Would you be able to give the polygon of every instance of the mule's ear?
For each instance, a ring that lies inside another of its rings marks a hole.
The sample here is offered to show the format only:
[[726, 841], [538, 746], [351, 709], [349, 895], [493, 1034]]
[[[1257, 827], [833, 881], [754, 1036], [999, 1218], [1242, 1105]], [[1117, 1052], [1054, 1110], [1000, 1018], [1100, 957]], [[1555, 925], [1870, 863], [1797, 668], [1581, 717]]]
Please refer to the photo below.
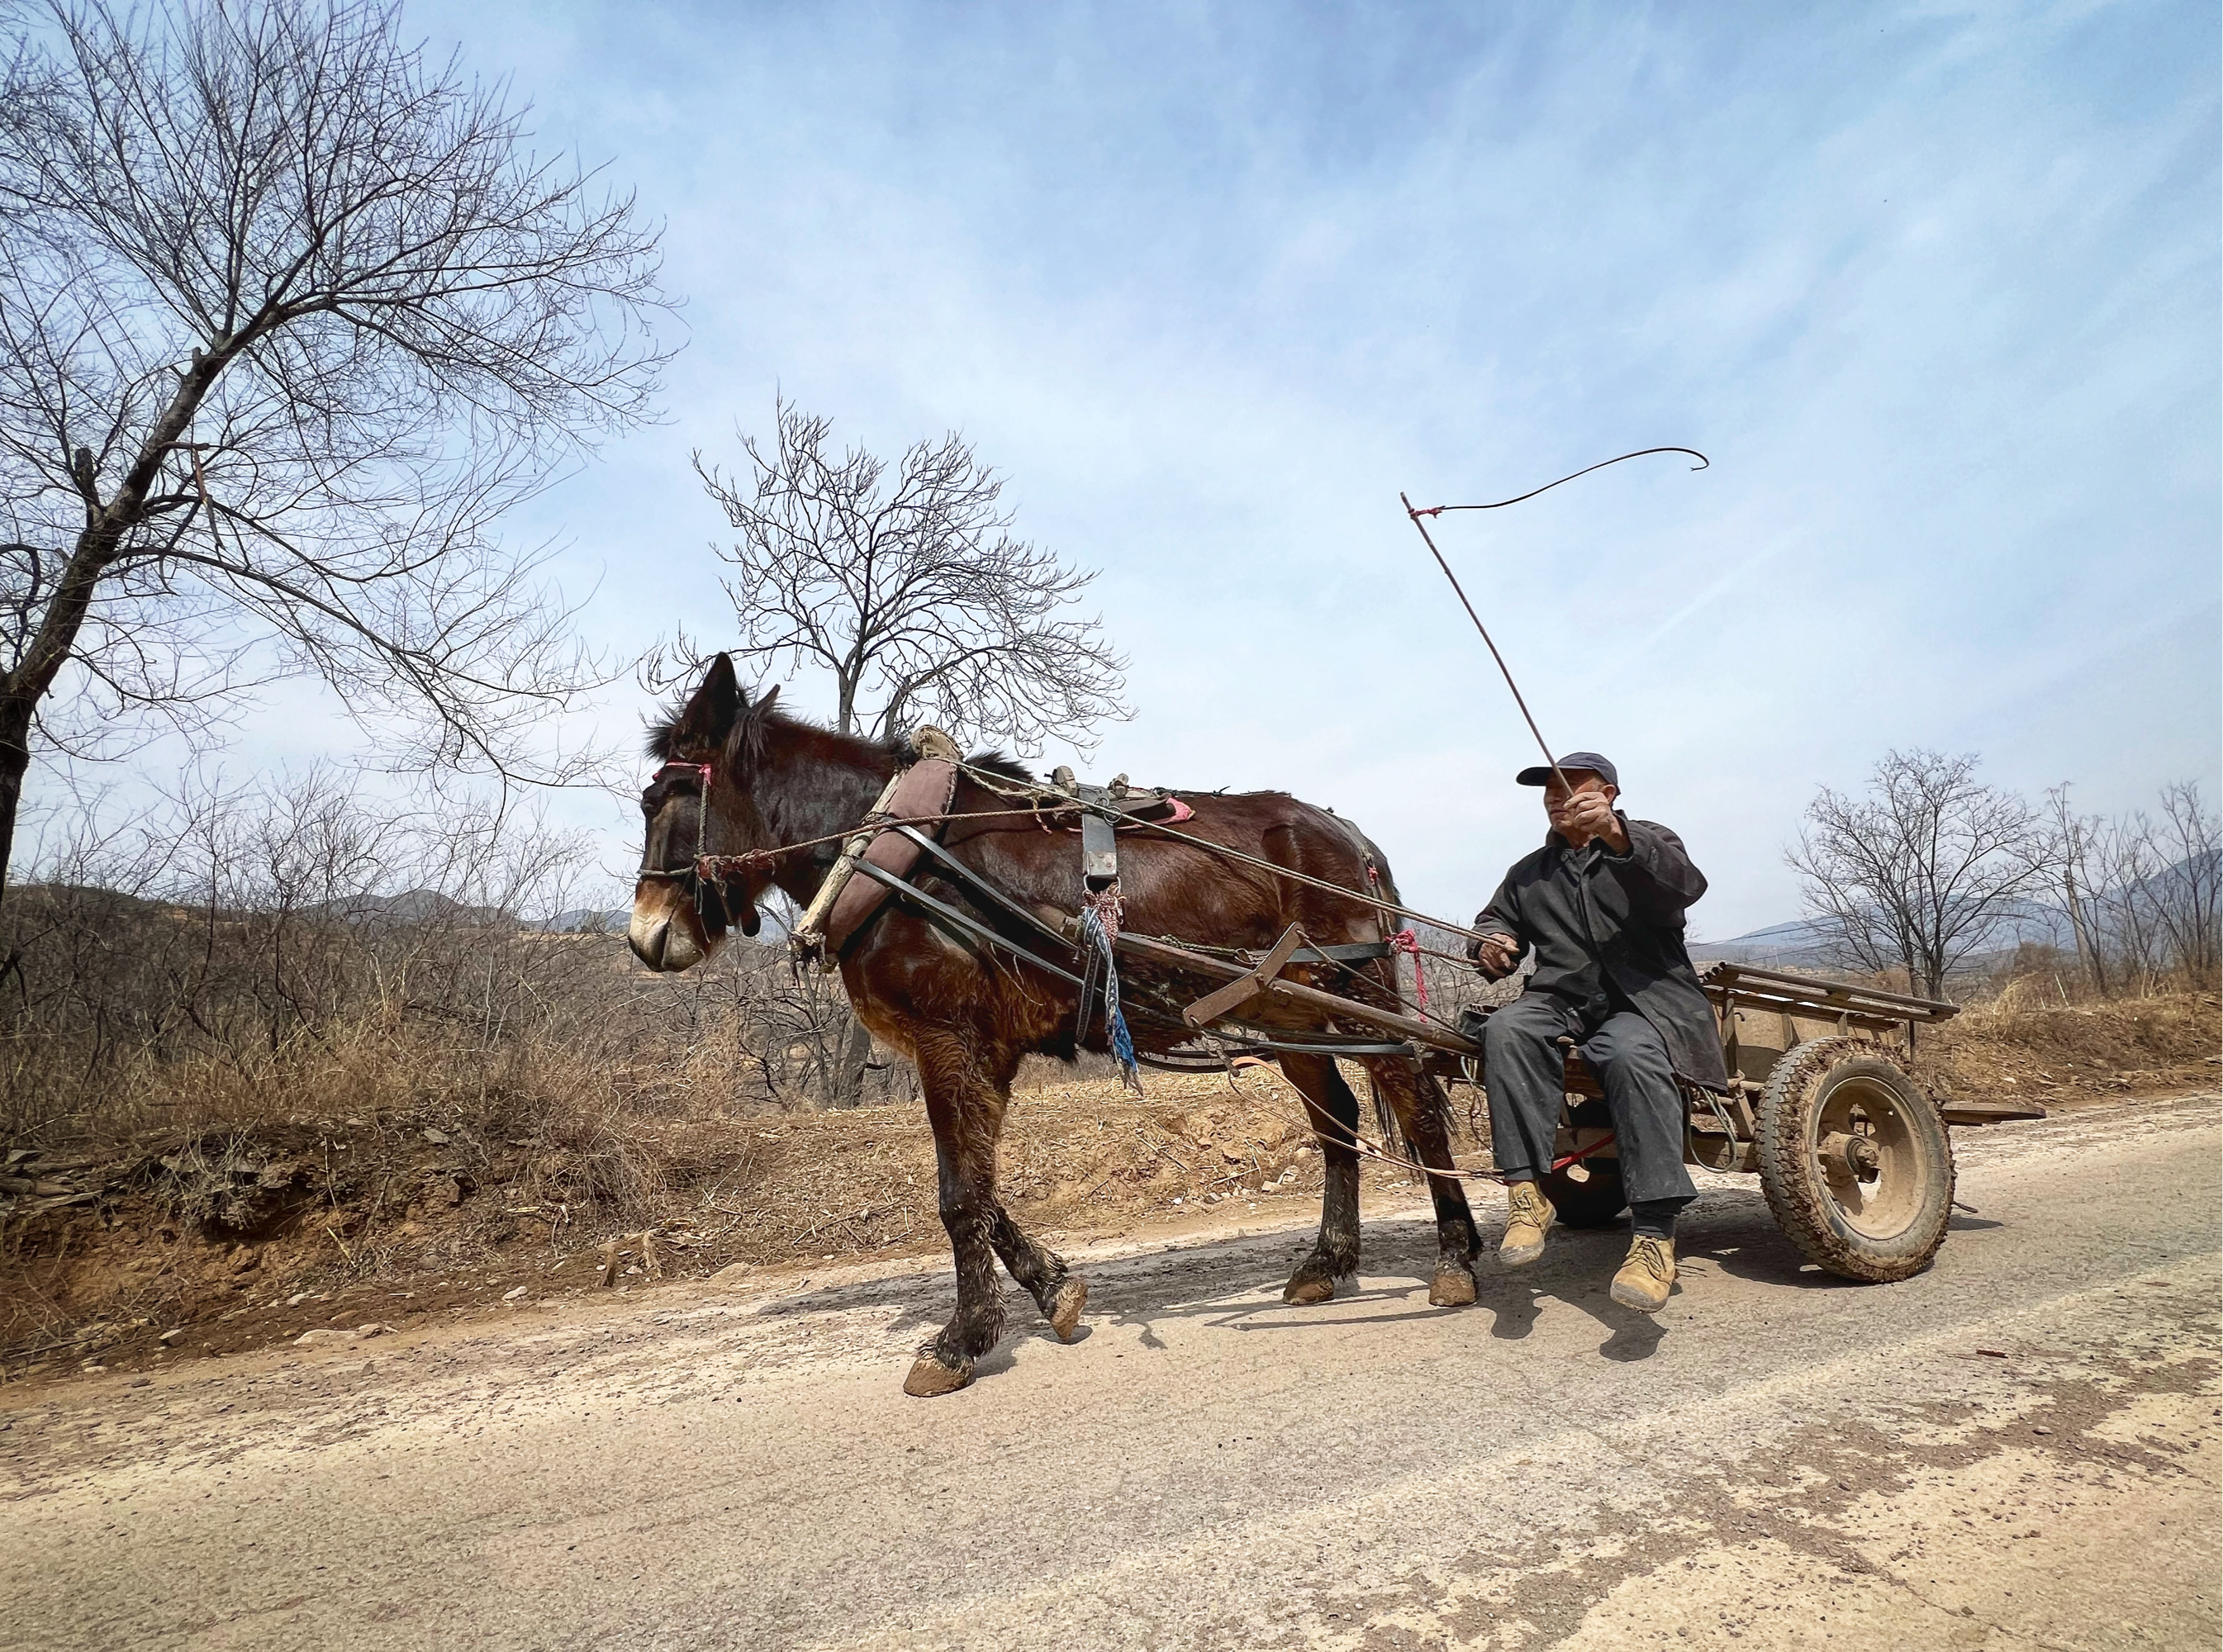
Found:
[[763, 693], [751, 708], [755, 714], [760, 715], [771, 710], [779, 695], [781, 685], [776, 684]]
[[671, 731], [670, 743], [675, 752], [707, 753], [721, 751], [746, 704], [730, 656], [721, 652], [715, 657], [699, 688], [691, 697]]

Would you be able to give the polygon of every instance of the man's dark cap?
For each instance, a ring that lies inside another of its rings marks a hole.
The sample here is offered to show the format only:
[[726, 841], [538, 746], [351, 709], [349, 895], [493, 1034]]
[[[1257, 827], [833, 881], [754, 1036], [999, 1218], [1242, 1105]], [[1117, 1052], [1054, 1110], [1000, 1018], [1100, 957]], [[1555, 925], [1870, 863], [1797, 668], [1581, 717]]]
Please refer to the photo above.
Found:
[[[1556, 767], [1564, 771], [1586, 770], [1596, 773], [1607, 785], [1618, 786], [1617, 771], [1610, 761], [1598, 753], [1588, 751], [1578, 751], [1561, 756]], [[1521, 771], [1516, 777], [1516, 783], [1524, 786], [1543, 787], [1551, 781], [1553, 771], [1551, 766], [1533, 766]]]

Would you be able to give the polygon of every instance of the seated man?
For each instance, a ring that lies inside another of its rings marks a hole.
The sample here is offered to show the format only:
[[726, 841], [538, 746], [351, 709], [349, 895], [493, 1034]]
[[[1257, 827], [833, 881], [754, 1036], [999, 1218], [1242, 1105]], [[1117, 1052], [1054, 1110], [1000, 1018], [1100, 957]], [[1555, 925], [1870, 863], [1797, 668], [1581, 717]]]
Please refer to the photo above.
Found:
[[1489, 938], [1469, 947], [1481, 973], [1493, 981], [1510, 976], [1533, 948], [1537, 965], [1521, 998], [1490, 1015], [1484, 1033], [1484, 1073], [1496, 1160], [1509, 1189], [1510, 1215], [1499, 1254], [1508, 1266], [1525, 1266], [1540, 1257], [1555, 1215], [1540, 1184], [1551, 1171], [1564, 1094], [1563, 1037], [1571, 1037], [1605, 1090], [1633, 1217], [1633, 1243], [1610, 1291], [1615, 1302], [1648, 1312], [1665, 1305], [1676, 1277], [1673, 1238], [1677, 1213], [1697, 1195], [1684, 1162], [1685, 1110], [1677, 1077], [1716, 1090], [1728, 1088], [1716, 1021], [1684, 947], [1684, 913], [1707, 888], [1672, 831], [1620, 813], [1615, 767], [1596, 752], [1572, 752], [1556, 766], [1525, 769], [1516, 782], [1543, 787], [1551, 829], [1545, 845], [1515, 865], [1472, 927]]

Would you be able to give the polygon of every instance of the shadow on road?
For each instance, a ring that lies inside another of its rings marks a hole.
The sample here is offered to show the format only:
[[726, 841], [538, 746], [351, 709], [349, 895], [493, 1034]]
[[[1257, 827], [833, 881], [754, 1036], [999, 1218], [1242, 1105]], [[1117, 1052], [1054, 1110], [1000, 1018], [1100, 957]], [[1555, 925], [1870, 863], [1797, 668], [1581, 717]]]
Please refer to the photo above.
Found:
[[[1244, 1334], [1288, 1334], [1338, 1325], [1395, 1322], [1476, 1310], [1489, 1316], [1489, 1334], [1503, 1341], [1527, 1338], [1550, 1300], [1587, 1313], [1605, 1332], [1601, 1358], [1619, 1362], [1641, 1361], [1655, 1353], [1668, 1332], [1659, 1319], [1623, 1309], [1607, 1292], [1628, 1242], [1625, 1225], [1596, 1231], [1560, 1230], [1539, 1263], [1515, 1273], [1498, 1268], [1489, 1233], [1477, 1264], [1478, 1299], [1473, 1310], [1431, 1307], [1426, 1298], [1436, 1252], [1433, 1220], [1426, 1214], [1373, 1218], [1358, 1280], [1348, 1282], [1331, 1302], [1300, 1308], [1280, 1302], [1280, 1288], [1295, 1261], [1310, 1248], [1310, 1234], [1294, 1232], [1178, 1242], [1174, 1247], [1141, 1255], [1088, 1261], [1089, 1321], [1137, 1329], [1146, 1347], [1164, 1322], [1192, 1322]], [[1678, 1230], [1679, 1256], [1685, 1263], [1709, 1265], [1723, 1274], [1800, 1291], [1860, 1288], [1816, 1269], [1777, 1227], [1756, 1186], [1704, 1187]], [[931, 1332], [945, 1319], [953, 1303], [945, 1273], [826, 1285], [765, 1304], [765, 1318], [892, 1306], [895, 1332]], [[1007, 1298], [1011, 1335], [984, 1372], [1006, 1362], [1014, 1342], [1051, 1335], [1030, 1301], [1012, 1287]], [[1676, 1290], [1678, 1297], [1704, 1290], [1706, 1266], [1690, 1269]], [[1955, 1226], [1982, 1228], [1997, 1223], [1956, 1217]]]

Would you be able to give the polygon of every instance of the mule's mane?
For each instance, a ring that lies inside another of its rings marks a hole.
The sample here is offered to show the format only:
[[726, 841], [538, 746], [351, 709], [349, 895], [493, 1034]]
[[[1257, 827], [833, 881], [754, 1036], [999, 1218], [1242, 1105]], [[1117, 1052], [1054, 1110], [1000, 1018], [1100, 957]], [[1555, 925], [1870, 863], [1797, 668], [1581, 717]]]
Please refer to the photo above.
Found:
[[683, 719], [690, 692], [683, 688], [677, 692], [671, 707], [661, 716], [650, 719], [645, 726], [645, 744], [647, 755], [658, 763], [669, 763], [677, 756], [674, 743], [677, 728]]
[[1032, 784], [1036, 777], [1025, 766], [996, 751], [973, 753], [967, 758], [967, 766], [986, 770], [1019, 783]]
[[[855, 755], [878, 754], [902, 763], [916, 756], [907, 738], [878, 739], [841, 734], [816, 721], [792, 716], [776, 705], [765, 710], [753, 707], [742, 710], [727, 743], [727, 761], [746, 770], [759, 765], [778, 733], [805, 732], [818, 739], [853, 748]], [[671, 707], [647, 725], [645, 744], [648, 756], [659, 763], [680, 760], [683, 756], [677, 744], [678, 731], [684, 719], [689, 696], [683, 690]], [[1019, 783], [1032, 783], [1036, 776], [1023, 765], [995, 750], [977, 752], [966, 758], [968, 764]]]
[[676, 755], [672, 743], [673, 730], [677, 719], [675, 714], [667, 718], [651, 721], [647, 725], [645, 744], [647, 756], [658, 763], [671, 762]]

